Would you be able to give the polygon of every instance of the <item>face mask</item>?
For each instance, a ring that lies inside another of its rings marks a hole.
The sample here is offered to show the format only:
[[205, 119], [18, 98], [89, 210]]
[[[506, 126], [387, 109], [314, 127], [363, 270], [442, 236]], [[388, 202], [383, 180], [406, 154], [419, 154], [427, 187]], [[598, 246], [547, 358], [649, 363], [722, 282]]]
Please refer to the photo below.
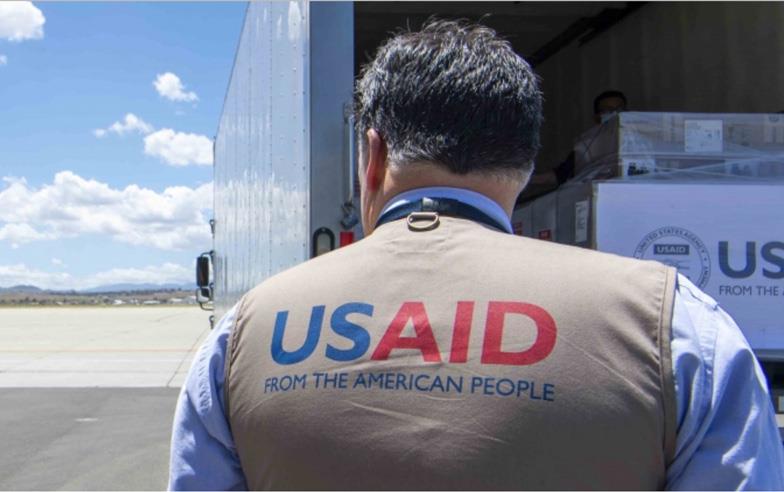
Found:
[[613, 112], [604, 113], [600, 114], [601, 123], [603, 124], [610, 120], [613, 117], [618, 113], [617, 111], [613, 111]]

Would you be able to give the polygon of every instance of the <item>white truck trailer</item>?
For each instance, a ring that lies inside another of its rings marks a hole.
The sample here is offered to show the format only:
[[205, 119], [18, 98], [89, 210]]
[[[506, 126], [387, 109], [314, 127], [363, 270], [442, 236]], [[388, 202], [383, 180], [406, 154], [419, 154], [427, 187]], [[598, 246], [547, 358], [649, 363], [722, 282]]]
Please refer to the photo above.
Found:
[[[269, 276], [335, 247], [361, 238], [357, 217], [355, 142], [350, 114], [354, 78], [363, 64], [393, 29], [417, 27], [430, 16], [478, 19], [505, 35], [541, 76], [545, 102], [545, 124], [538, 168], [550, 168], [568, 153], [577, 135], [590, 125], [592, 97], [606, 89], [623, 89], [634, 109], [714, 113], [770, 113], [784, 109], [780, 89], [784, 84], [784, 29], [784, 3], [738, 3], [511, 2], [312, 2], [296, 0], [249, 2], [214, 147], [214, 249], [198, 261], [202, 301], [212, 300], [218, 316], [236, 302], [243, 293]], [[765, 327], [773, 342], [760, 344], [779, 412], [784, 410], [784, 346], [781, 342], [784, 327], [780, 320]], [[779, 258], [778, 241], [784, 240], [780, 235], [773, 238], [768, 257]], [[542, 210], [552, 222], [558, 215], [555, 201]], [[742, 248], [744, 238], [729, 238], [733, 249]], [[589, 210], [584, 202], [575, 212], [585, 215]], [[732, 260], [733, 268], [740, 268], [742, 258]], [[556, 239], [554, 229], [541, 239]], [[208, 269], [211, 259], [214, 281], [209, 280]]]

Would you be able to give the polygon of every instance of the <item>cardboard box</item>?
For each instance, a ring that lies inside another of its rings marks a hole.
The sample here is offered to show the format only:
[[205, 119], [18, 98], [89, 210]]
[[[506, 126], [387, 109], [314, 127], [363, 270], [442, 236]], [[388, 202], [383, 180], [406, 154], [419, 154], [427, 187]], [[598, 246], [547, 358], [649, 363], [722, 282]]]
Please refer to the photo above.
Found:
[[615, 180], [606, 182], [580, 183], [557, 190], [558, 222], [558, 241], [626, 256], [659, 261], [673, 266], [714, 299], [734, 318], [755, 350], [784, 351], [784, 224], [780, 212], [784, 207], [784, 185], [757, 183], [722, 183]]
[[593, 183], [581, 183], [575, 182], [566, 184], [557, 190], [557, 233], [556, 242], [590, 248], [594, 247], [595, 241], [594, 232], [592, 227], [593, 221], [593, 201], [594, 187]]
[[519, 229], [523, 236], [539, 239], [552, 241], [556, 241], [557, 221], [557, 192], [552, 192], [539, 197], [527, 203], [515, 211], [512, 217], [512, 223], [514, 231], [517, 235]]
[[549, 193], [538, 198], [532, 202], [532, 226], [531, 237], [543, 240], [555, 241], [557, 229], [557, 193]]
[[754, 178], [762, 180], [784, 180], [784, 155], [780, 156], [747, 157], [739, 158], [716, 156], [709, 157], [701, 156], [654, 154], [641, 155], [631, 154], [622, 155], [612, 154], [595, 162], [573, 180], [580, 182], [586, 182], [609, 179], [636, 179], [642, 177], [667, 173], [671, 179], [731, 179], [736, 178], [745, 179]]
[[529, 237], [533, 237], [533, 208], [531, 202], [515, 209], [512, 215], [511, 221], [514, 234]]
[[681, 159], [687, 162], [694, 158], [749, 159], [768, 158], [781, 160], [784, 150], [784, 114], [737, 114], [624, 112], [616, 115], [608, 121], [587, 131], [577, 139], [574, 147], [575, 155], [575, 173], [579, 174], [589, 167], [612, 156], [617, 160], [626, 158]]

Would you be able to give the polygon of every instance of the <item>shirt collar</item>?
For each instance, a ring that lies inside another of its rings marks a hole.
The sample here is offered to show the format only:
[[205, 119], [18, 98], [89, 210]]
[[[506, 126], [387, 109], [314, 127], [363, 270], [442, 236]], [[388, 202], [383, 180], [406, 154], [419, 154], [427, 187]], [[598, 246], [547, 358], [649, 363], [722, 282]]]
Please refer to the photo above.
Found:
[[431, 198], [445, 198], [457, 200], [467, 205], [473, 206], [489, 216], [505, 227], [506, 231], [510, 233], [513, 232], [510, 219], [504, 210], [498, 203], [484, 195], [470, 190], [460, 188], [448, 187], [425, 187], [411, 190], [404, 192], [393, 197], [385, 206], [379, 216], [383, 215], [386, 211], [392, 208], [408, 204], [426, 197]]

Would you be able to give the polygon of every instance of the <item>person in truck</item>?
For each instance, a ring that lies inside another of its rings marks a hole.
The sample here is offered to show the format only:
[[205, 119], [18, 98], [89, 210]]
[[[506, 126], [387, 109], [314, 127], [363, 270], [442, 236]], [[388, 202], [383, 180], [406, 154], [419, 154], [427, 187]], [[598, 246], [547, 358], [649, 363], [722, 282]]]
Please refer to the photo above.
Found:
[[249, 291], [221, 320], [198, 352], [180, 395], [173, 428], [169, 487], [174, 490], [305, 489], [671, 489], [784, 489], [784, 455], [761, 370], [737, 325], [715, 302], [669, 266], [511, 235], [510, 216], [517, 197], [529, 179], [539, 143], [542, 99], [532, 68], [489, 28], [464, 22], [432, 21], [416, 32], [402, 32], [387, 41], [363, 70], [356, 88], [357, 131], [362, 135], [359, 158], [364, 239], [278, 274]]
[[[596, 97], [593, 102], [593, 118], [595, 125], [602, 125], [616, 114], [621, 112], [626, 111], [628, 105], [626, 97], [623, 92], [615, 90], [609, 90], [603, 92]], [[530, 181], [532, 185], [538, 185], [552, 187], [558, 187], [575, 177], [575, 153], [573, 149], [562, 162], [555, 167], [542, 173], [537, 173], [532, 175]]]

